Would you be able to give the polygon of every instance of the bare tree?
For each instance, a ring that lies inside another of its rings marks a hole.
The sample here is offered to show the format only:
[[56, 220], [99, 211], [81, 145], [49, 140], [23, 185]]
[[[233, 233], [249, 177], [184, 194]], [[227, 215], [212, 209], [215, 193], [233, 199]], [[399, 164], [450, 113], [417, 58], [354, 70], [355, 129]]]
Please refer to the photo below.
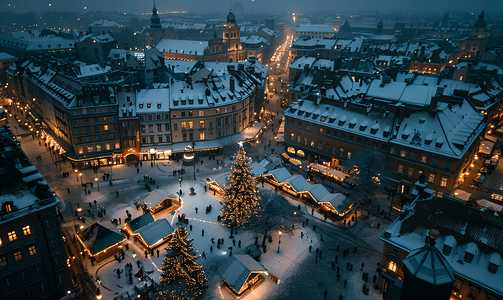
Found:
[[389, 171], [386, 164], [386, 157], [384, 153], [377, 150], [373, 150], [365, 148], [355, 153], [351, 159], [346, 162], [352, 166], [350, 167], [354, 169], [353, 174], [360, 182], [360, 183], [357, 189], [363, 193], [362, 198], [367, 202], [373, 193], [386, 192], [383, 180], [390, 175]]
[[264, 236], [264, 241], [269, 233], [273, 231], [280, 231], [284, 233], [289, 233], [301, 226], [302, 222], [301, 212], [296, 207], [292, 206], [284, 196], [275, 191], [264, 189], [259, 189], [261, 197], [260, 203], [261, 213], [255, 217], [249, 228]]

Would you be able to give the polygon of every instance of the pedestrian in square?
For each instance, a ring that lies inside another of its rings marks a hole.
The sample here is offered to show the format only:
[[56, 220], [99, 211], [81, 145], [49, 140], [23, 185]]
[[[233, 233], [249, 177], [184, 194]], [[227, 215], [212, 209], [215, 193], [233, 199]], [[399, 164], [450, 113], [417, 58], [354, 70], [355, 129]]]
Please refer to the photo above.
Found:
[[344, 281], [344, 288], [346, 288], [348, 282], [346, 278]]
[[158, 248], [156, 252], [157, 253], [157, 257], [159, 257], [160, 251]]

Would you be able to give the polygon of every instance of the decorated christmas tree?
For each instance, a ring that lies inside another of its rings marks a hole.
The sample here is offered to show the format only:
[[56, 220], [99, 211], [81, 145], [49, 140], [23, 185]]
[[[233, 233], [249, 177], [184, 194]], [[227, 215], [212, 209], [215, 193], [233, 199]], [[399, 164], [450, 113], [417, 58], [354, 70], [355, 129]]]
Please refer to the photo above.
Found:
[[187, 238], [189, 234], [185, 228], [180, 226], [174, 232], [166, 248], [166, 253], [163, 264], [161, 268], [162, 272], [160, 276], [160, 290], [158, 299], [193, 299], [201, 294], [205, 288], [206, 277], [201, 265], [194, 261], [199, 258], [192, 245], [192, 240]]
[[256, 181], [253, 177], [248, 166], [251, 162], [251, 160], [247, 155], [241, 143], [240, 147], [234, 158], [231, 167], [231, 174], [229, 175], [227, 183], [224, 189], [224, 203], [221, 211], [223, 220], [232, 227], [241, 228], [249, 226], [254, 220], [260, 212], [259, 202], [260, 198], [258, 191], [256, 188]]

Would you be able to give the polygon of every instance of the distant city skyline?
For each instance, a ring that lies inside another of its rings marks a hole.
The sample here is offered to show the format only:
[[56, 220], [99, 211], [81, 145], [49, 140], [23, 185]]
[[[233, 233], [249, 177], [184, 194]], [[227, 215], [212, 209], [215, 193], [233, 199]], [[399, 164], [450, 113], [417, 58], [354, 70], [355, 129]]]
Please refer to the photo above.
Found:
[[[231, 2], [247, 12], [267, 13], [286, 12], [315, 12], [333, 10], [339, 13], [353, 13], [361, 11], [376, 11], [380, 14], [395, 13], [436, 12], [441, 13], [447, 11], [464, 11], [478, 14], [482, 9], [489, 15], [503, 10], [503, 0], [483, 0], [479, 1], [467, 0], [425, 0], [421, 1], [403, 0], [380, 0], [376, 1], [362, 0], [343, 1], [325, 0], [314, 0], [310, 1], [300, 0], [215, 0], [211, 1], [197, 0], [157, 0], [156, 5], [159, 10], [198, 12], [217, 12], [227, 10]], [[20, 0], [16, 1], [8, 0], [0, 0], [0, 12], [22, 12], [73, 11], [77, 12], [94, 11], [116, 11], [128, 13], [136, 13], [148, 11], [152, 6], [152, 1], [148, 0], [139, 1], [131, 0], [121, 0], [119, 6], [117, 1], [69, 0]]]

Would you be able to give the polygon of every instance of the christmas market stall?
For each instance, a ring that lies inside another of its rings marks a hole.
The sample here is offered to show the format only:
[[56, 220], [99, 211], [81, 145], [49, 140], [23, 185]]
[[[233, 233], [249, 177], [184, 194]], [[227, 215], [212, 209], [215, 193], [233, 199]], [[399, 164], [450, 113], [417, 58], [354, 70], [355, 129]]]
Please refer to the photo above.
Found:
[[334, 194], [330, 194], [326, 197], [320, 202], [322, 212], [325, 212], [336, 217], [344, 217], [347, 213], [351, 211], [353, 204], [351, 200], [340, 193], [336, 193]]
[[174, 209], [178, 208], [179, 204], [179, 197], [177, 194], [173, 194], [165, 190], [158, 190], [156, 189], [149, 193], [149, 194], [143, 201], [144, 203], [149, 204], [157, 204], [152, 208], [146, 208], [154, 214], [156, 214], [166, 209], [172, 208]]
[[169, 239], [169, 235], [173, 232], [173, 229], [169, 223], [166, 219], [160, 219], [156, 221], [150, 212], [145, 214], [130, 221], [125, 224], [124, 230], [130, 235], [134, 236], [144, 249], [148, 249], [151, 250], [164, 242]]
[[276, 164], [273, 163], [266, 159], [265, 159], [260, 162], [254, 162], [249, 165], [249, 168], [253, 177], [260, 178], [262, 174], [268, 171], [270, 171], [276, 168]]
[[303, 198], [309, 202], [310, 202], [314, 204], [318, 204], [329, 195], [330, 195], [330, 192], [321, 184], [312, 184], [303, 194]]
[[281, 183], [292, 176], [290, 172], [285, 168], [278, 168], [263, 174], [263, 176], [267, 182], [275, 186], [281, 185]]
[[346, 177], [349, 177], [346, 174], [338, 170], [322, 165], [315, 163], [313, 163], [308, 166], [308, 171], [312, 172], [315, 176], [321, 177], [333, 182], [343, 182]]
[[283, 190], [292, 195], [296, 197], [302, 194], [302, 192], [307, 190], [310, 188], [311, 184], [301, 175], [295, 175], [286, 179], [283, 183]]
[[124, 236], [118, 232], [107, 228], [98, 223], [95, 223], [87, 228], [82, 232], [76, 235], [78, 240], [84, 249], [84, 252], [88, 254], [90, 258], [94, 258], [98, 262], [119, 252], [121, 247], [121, 243], [125, 240]]
[[224, 264], [219, 274], [224, 282], [229, 286], [232, 291], [238, 295], [240, 295], [259, 280], [261, 272], [262, 273], [268, 274], [267, 270], [259, 263], [249, 255], [233, 255]]
[[174, 230], [166, 219], [159, 219], [154, 222], [147, 225], [139, 230], [136, 235], [137, 240], [141, 243], [143, 247], [151, 250], [155, 248], [169, 239], [171, 234]]
[[219, 194], [222, 195], [224, 194], [224, 184], [227, 182], [228, 178], [228, 174], [226, 174], [219, 177], [214, 180], [210, 178], [208, 178], [206, 179], [209, 189], [214, 191], [214, 192]]

